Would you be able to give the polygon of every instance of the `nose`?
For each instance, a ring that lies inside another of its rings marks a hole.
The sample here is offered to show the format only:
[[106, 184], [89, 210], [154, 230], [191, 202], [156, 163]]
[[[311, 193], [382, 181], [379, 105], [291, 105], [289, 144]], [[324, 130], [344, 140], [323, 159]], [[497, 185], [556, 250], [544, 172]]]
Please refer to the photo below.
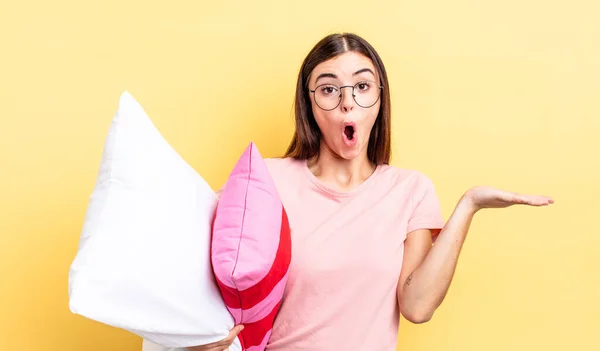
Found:
[[[340, 92], [342, 96], [341, 107], [343, 112], [347, 113], [352, 111], [353, 107], [354, 107], [355, 103], [353, 95], [353, 87], [351, 86], [345, 86], [340, 88]], [[349, 88], [348, 90], [344, 90], [344, 88]]]

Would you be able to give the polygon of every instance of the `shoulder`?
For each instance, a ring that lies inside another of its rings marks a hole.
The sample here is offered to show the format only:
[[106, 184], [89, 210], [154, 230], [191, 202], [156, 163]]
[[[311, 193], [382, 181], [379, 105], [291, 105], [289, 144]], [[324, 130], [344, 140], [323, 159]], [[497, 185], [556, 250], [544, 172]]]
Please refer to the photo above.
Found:
[[270, 173], [275, 177], [283, 173], [287, 173], [294, 172], [298, 171], [303, 163], [303, 161], [295, 159], [288, 157], [273, 157], [271, 158], [264, 158], [264, 161]]
[[306, 175], [305, 161], [287, 157], [283, 158], [265, 158], [264, 160], [271, 178], [281, 197], [282, 201], [295, 199], [293, 195], [290, 195], [298, 191], [299, 187], [303, 187], [305, 183], [304, 179]]
[[415, 169], [403, 168], [395, 166], [389, 165], [381, 165], [381, 173], [383, 177], [390, 181], [394, 183], [394, 185], [399, 185], [411, 187], [414, 191], [422, 188], [429, 188], [434, 186], [432, 179], [427, 175], [421, 171]]
[[267, 157], [263, 159], [269, 166], [274, 165], [289, 165], [301, 162], [303, 161], [299, 160], [289, 157]]
[[[397, 196], [408, 197], [413, 204], [420, 203], [423, 199], [432, 198], [437, 198], [437, 194], [436, 187], [431, 177], [419, 170], [385, 165], [381, 168], [381, 178], [380, 183], [386, 184], [390, 189], [389, 193], [401, 194]], [[392, 189], [396, 190], [398, 191], [392, 191]]]
[[[268, 173], [277, 186], [285, 185], [286, 182], [294, 182], [297, 176], [302, 170], [301, 166], [302, 166], [304, 161], [285, 157], [287, 158], [263, 158], [264, 163], [266, 166]], [[225, 183], [222, 187], [215, 191], [215, 192], [219, 198], [225, 186]]]

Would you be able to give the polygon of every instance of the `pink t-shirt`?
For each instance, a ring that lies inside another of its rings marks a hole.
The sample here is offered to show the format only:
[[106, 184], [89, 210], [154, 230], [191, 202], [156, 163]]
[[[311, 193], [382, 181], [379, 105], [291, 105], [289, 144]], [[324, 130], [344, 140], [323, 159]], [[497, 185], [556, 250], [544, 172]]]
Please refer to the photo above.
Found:
[[421, 228], [440, 229], [444, 223], [432, 181], [419, 172], [381, 164], [365, 182], [351, 192], [341, 193], [328, 188], [311, 173], [306, 162], [287, 158], [271, 158], [265, 160], [287, 212], [290, 223], [292, 239], [292, 256], [288, 285], [266, 351], [327, 351], [331, 350], [374, 351], [392, 351], [396, 349], [399, 323], [399, 312], [396, 292], [403, 259], [404, 241], [408, 232]]

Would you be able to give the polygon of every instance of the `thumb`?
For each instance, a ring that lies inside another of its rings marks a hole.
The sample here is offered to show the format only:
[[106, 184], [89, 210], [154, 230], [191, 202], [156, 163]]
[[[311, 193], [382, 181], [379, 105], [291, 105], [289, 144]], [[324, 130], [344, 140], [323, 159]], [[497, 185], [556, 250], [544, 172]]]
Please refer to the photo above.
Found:
[[226, 339], [223, 340], [223, 344], [228, 346], [226, 347], [228, 347], [233, 343], [235, 339], [238, 335], [244, 328], [244, 326], [242, 325], [238, 325], [233, 328], [230, 331]]
[[244, 329], [244, 325], [238, 325], [234, 327], [232, 331], [232, 334], [236, 336]]
[[229, 342], [233, 342], [233, 341], [244, 328], [244, 326], [242, 325], [235, 325], [230, 331], [227, 339], [231, 341]]

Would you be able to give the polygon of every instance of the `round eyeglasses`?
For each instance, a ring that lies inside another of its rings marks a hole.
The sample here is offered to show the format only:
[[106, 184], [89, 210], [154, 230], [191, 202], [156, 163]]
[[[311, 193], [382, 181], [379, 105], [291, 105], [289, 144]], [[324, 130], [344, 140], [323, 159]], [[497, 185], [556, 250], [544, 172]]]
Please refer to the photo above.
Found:
[[324, 110], [329, 111], [337, 108], [342, 100], [342, 88], [352, 88], [352, 96], [357, 105], [364, 108], [369, 108], [376, 104], [380, 97], [383, 86], [379, 85], [372, 81], [361, 81], [352, 86], [348, 85], [344, 86], [339, 86], [332, 84], [321, 84], [314, 89], [309, 91], [314, 94], [314, 100], [318, 107]]

